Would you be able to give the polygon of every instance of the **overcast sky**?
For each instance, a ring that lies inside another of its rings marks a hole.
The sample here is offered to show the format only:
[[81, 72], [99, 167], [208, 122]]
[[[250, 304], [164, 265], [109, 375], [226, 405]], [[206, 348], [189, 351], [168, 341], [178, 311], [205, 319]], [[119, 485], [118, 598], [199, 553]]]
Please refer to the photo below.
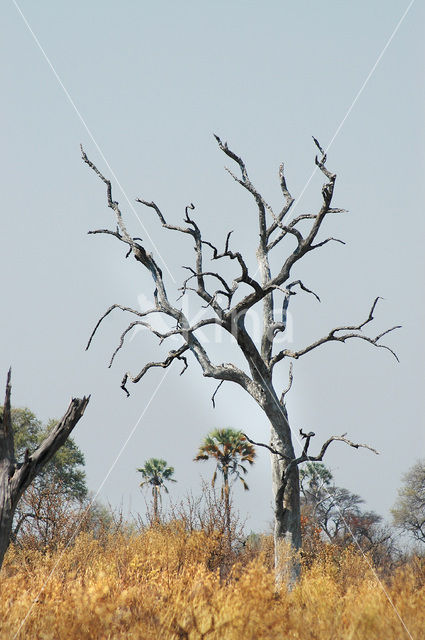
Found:
[[[162, 230], [152, 212], [135, 203], [137, 197], [156, 201], [171, 222], [181, 221], [185, 205], [192, 201], [206, 237], [222, 247], [226, 233], [233, 228], [232, 246], [244, 252], [255, 269], [256, 205], [223, 169], [231, 163], [218, 148], [212, 134], [217, 132], [245, 160], [252, 182], [277, 209], [281, 201], [277, 170], [283, 160], [298, 213], [316, 211], [320, 205], [322, 177], [314, 172], [313, 134], [329, 149], [328, 167], [338, 175], [334, 203], [350, 212], [327, 221], [326, 232], [347, 241], [345, 246], [333, 242], [305, 258], [294, 271], [322, 300], [299, 294], [293, 301], [287, 340], [295, 349], [309, 343], [335, 326], [365, 320], [374, 297], [381, 295], [371, 336], [399, 323], [404, 328], [388, 336], [385, 342], [399, 353], [400, 365], [389, 352], [359, 341], [322, 347], [295, 363], [288, 408], [293, 429], [312, 429], [317, 435], [312, 451], [330, 435], [348, 432], [349, 438], [375, 446], [380, 455], [335, 444], [326, 459], [337, 483], [365, 497], [368, 507], [386, 516], [396, 497], [401, 476], [425, 451], [423, 407], [424, 360], [424, 106], [424, 3], [416, 1], [400, 23], [410, 3], [405, 0], [343, 2], [331, 1], [163, 1], [19, 2], [3, 1], [0, 12], [2, 68], [1, 233], [1, 286], [0, 381], [3, 388], [8, 366], [13, 365], [13, 405], [29, 407], [42, 420], [63, 415], [71, 396], [92, 393], [90, 404], [74, 435], [85, 455], [89, 488], [95, 493], [109, 473], [100, 498], [131, 513], [146, 510], [136, 470], [150, 456], [163, 457], [175, 468], [174, 500], [199, 487], [201, 474], [210, 479], [214, 464], [191, 462], [202, 437], [213, 427], [240, 427], [254, 438], [268, 441], [268, 423], [252, 399], [234, 385], [222, 385], [214, 410], [210, 399], [216, 384], [203, 378], [195, 360], [181, 378], [179, 366], [151, 371], [126, 397], [119, 386], [124, 371], [135, 372], [164, 352], [152, 337], [141, 331], [135, 334], [108, 370], [108, 362], [128, 319], [119, 312], [104, 323], [87, 353], [83, 348], [98, 317], [114, 302], [139, 308], [153, 300], [150, 276], [126, 258], [124, 248], [112, 237], [86, 235], [89, 229], [113, 227], [112, 213], [106, 206], [104, 186], [80, 159], [79, 144], [112, 182], [129, 228], [162, 263], [172, 299], [194, 255], [188, 239]], [[263, 530], [271, 518], [271, 482], [268, 455], [262, 453], [249, 475], [250, 493], [237, 489], [235, 499], [250, 529]], [[216, 361], [242, 362], [230, 341], [215, 343], [213, 334], [205, 334], [211, 356]], [[281, 365], [276, 382], [278, 389], [286, 384], [288, 367]], [[191, 301], [188, 312], [194, 316], [198, 309]], [[274, 265], [285, 259], [284, 246]]]

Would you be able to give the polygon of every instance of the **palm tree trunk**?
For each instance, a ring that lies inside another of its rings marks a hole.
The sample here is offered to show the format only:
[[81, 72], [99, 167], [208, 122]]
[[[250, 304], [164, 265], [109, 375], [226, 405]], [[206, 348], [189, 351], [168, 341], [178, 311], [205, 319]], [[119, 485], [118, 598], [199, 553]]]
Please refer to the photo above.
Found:
[[225, 517], [225, 524], [227, 535], [229, 548], [231, 544], [231, 515], [230, 496], [230, 492], [228, 474], [227, 469], [224, 473], [224, 495]]
[[158, 493], [157, 488], [155, 485], [153, 488], [153, 500], [154, 518], [154, 522], [158, 524], [159, 519], [158, 508]]

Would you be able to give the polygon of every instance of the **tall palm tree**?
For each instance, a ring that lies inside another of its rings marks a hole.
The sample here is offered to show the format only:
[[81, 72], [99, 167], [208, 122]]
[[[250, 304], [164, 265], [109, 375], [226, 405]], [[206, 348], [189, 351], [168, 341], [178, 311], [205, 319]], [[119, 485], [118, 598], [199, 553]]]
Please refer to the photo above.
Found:
[[137, 469], [142, 475], [143, 479], [139, 486], [143, 487], [150, 486], [152, 487], [154, 517], [155, 522], [159, 521], [158, 499], [161, 499], [161, 491], [163, 488], [167, 494], [169, 492], [165, 482], [177, 482], [172, 476], [174, 475], [174, 468], [167, 466], [167, 462], [163, 459], [151, 458], [146, 461], [143, 467]]
[[212, 430], [204, 439], [194, 460], [196, 461], [216, 459], [216, 468], [213, 475], [212, 484], [214, 487], [217, 476], [217, 471], [221, 473], [223, 477], [222, 493], [225, 509], [226, 529], [230, 540], [230, 517], [231, 513], [230, 500], [230, 481], [239, 479], [247, 491], [249, 488], [243, 476], [247, 474], [247, 469], [242, 463], [248, 463], [252, 466], [256, 455], [254, 446], [248, 442], [242, 432], [229, 428]]

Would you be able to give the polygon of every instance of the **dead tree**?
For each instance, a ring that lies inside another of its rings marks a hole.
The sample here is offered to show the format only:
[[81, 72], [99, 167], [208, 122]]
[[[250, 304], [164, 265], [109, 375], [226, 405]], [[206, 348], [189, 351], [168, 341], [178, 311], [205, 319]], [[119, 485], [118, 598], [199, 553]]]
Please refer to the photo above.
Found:
[[[117, 309], [133, 315], [133, 319], [123, 333], [110, 361], [110, 366], [133, 327], [141, 326], [151, 331], [161, 343], [174, 336], [181, 337], [181, 346], [171, 350], [163, 360], [147, 363], [136, 375], [126, 372], [120, 385], [128, 396], [128, 382], [138, 383], [150, 369], [157, 367], [167, 368], [175, 361], [183, 361], [182, 374], [188, 365], [187, 357], [190, 353], [198, 362], [205, 377], [216, 379], [221, 384], [228, 381], [238, 384], [253, 398], [265, 413], [271, 425], [272, 474], [274, 499], [276, 565], [279, 565], [280, 542], [285, 541], [297, 550], [301, 545], [298, 463], [308, 459], [306, 446], [301, 461], [295, 454], [285, 402], [286, 390], [281, 392], [272, 384], [275, 366], [283, 360], [296, 359], [326, 343], [357, 338], [387, 349], [397, 357], [391, 349], [380, 343], [381, 338], [395, 327], [371, 338], [362, 331], [372, 321], [378, 298], [373, 303], [367, 318], [358, 324], [337, 327], [311, 344], [298, 350], [274, 348], [276, 336], [286, 330], [288, 306], [297, 289], [319, 298], [298, 279], [292, 279], [292, 272], [298, 261], [308, 254], [332, 241], [343, 242], [332, 237], [318, 240], [318, 235], [325, 217], [345, 211], [332, 205], [336, 176], [326, 168], [326, 154], [314, 138], [320, 154], [314, 161], [327, 180], [322, 188], [322, 202], [318, 213], [302, 213], [287, 221], [294, 199], [287, 188], [283, 163], [278, 170], [284, 205], [276, 213], [251, 182], [244, 161], [215, 135], [219, 147], [240, 169], [240, 177], [228, 170], [233, 179], [251, 194], [258, 210], [259, 242], [256, 254], [259, 277], [251, 273], [241, 252], [231, 249], [231, 231], [227, 233], [222, 251], [203, 237], [197, 222], [193, 219], [193, 203], [186, 207], [183, 226], [168, 222], [156, 203], [137, 198], [139, 203], [151, 208], [164, 228], [191, 237], [195, 251], [195, 265], [185, 267], [190, 274], [181, 285], [182, 296], [195, 294], [211, 313], [209, 317], [192, 324], [178, 305], [169, 299], [162, 271], [155, 257], [144, 248], [140, 239], [132, 237], [126, 227], [118, 202], [113, 199], [111, 183], [89, 159], [82, 148], [82, 158], [106, 185], [108, 207], [115, 213], [116, 229], [97, 229], [88, 233], [112, 235], [127, 246], [127, 257], [131, 255], [153, 278], [154, 303], [151, 309], [142, 311], [114, 303], [98, 321], [89, 339], [88, 348], [101, 322], [113, 311]], [[247, 364], [247, 372], [230, 363], [214, 364], [197, 332], [203, 327], [213, 325], [234, 336]], [[245, 320], [247, 312], [257, 305], [262, 305], [262, 335], [258, 341], [247, 331]], [[277, 272], [272, 274], [269, 258], [272, 251], [290, 237], [297, 244], [283, 259]], [[204, 266], [206, 252], [213, 263], [229, 259], [237, 266], [238, 273], [231, 282], [216, 270]], [[150, 324], [150, 316], [160, 314], [171, 319], [174, 328], [160, 332]], [[300, 231], [307, 225], [307, 232]]]
[[73, 398], [66, 412], [62, 418], [33, 453], [26, 449], [24, 460], [20, 462], [16, 462], [10, 400], [11, 392], [11, 371], [9, 370], [7, 378], [5, 400], [2, 414], [0, 414], [0, 568], [10, 541], [14, 513], [21, 496], [44, 466], [54, 455], [67, 439], [82, 416], [91, 396], [82, 399]]

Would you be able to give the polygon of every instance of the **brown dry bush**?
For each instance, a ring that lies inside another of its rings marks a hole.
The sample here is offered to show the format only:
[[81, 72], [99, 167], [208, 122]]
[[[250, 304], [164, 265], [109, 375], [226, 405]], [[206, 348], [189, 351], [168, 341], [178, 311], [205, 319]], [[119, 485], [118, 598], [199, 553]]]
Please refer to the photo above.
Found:
[[[276, 588], [268, 554], [269, 538], [259, 537], [233, 552], [231, 570], [223, 580], [219, 568], [211, 568], [211, 558], [220, 551], [221, 531], [188, 530], [185, 520], [174, 520], [164, 524], [145, 528], [138, 534], [117, 530], [98, 539], [86, 531], [78, 535], [73, 545], [44, 551], [11, 546], [5, 561], [0, 588], [1, 639], [20, 638], [39, 638], [45, 640], [79, 639], [196, 640], [203, 638], [210, 640], [306, 639], [325, 640], [336, 639], [399, 640], [408, 636], [367, 560], [353, 548], [341, 549], [325, 545], [314, 559], [309, 558], [299, 584], [291, 591]], [[397, 570], [384, 586], [414, 639], [425, 638], [425, 561], [413, 557], [410, 562]]]

